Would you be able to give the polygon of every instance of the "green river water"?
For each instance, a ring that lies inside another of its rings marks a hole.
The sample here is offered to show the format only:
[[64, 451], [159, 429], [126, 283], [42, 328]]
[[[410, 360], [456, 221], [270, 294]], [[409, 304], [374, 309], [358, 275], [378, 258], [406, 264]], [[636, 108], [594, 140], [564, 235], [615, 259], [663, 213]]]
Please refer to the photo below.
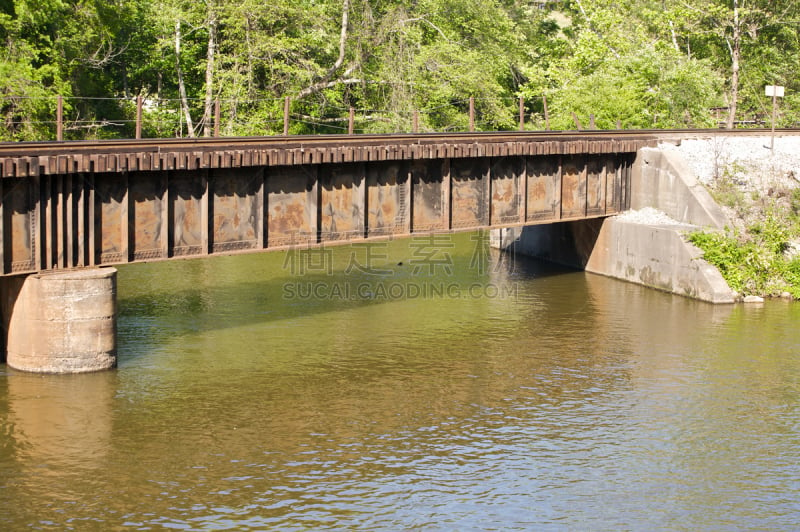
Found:
[[119, 269], [119, 369], [76, 377], [23, 374], [0, 365], [0, 530], [408, 530], [794, 530], [800, 524], [800, 305], [777, 300], [754, 306], [714, 306], [585, 273], [564, 270], [488, 250], [483, 235], [463, 234], [359, 245], [124, 266]]

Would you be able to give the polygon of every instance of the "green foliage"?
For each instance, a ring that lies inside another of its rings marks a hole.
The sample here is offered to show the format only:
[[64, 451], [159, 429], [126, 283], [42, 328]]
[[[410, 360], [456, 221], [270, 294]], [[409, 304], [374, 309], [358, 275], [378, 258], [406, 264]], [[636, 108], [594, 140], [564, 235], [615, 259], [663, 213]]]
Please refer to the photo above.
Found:
[[[668, 51], [662, 52], [652, 50], [607, 61], [598, 66], [589, 74], [567, 80], [563, 86], [549, 90], [548, 95], [553, 102], [551, 109], [552, 122], [556, 129], [573, 129], [572, 112], [576, 113], [585, 125], [590, 114], [594, 114], [599, 128], [615, 128], [618, 120], [626, 128], [706, 127], [711, 125], [709, 109], [716, 103], [717, 93], [714, 76], [708, 65], [701, 61], [689, 61]], [[528, 89], [527, 94], [536, 93], [534, 89]]]
[[717, 203], [724, 206], [733, 209], [738, 215], [743, 215], [750, 203], [746, 194], [736, 182], [736, 176], [738, 172], [743, 170], [737, 163], [723, 167], [710, 187], [710, 192]]
[[753, 258], [757, 256], [757, 252], [752, 244], [744, 246], [733, 236], [715, 232], [696, 232], [689, 235], [689, 241], [702, 250], [704, 259], [718, 268], [723, 277], [732, 289], [740, 293], [744, 291], [746, 283], [753, 276], [753, 272], [749, 270], [748, 265], [754, 263]]
[[[169, 136], [187, 134], [180, 85], [186, 90], [184, 105], [199, 133], [204, 119], [210, 120], [209, 95], [222, 101], [222, 131], [226, 136], [281, 133], [284, 96], [292, 97], [292, 133], [342, 132], [350, 106], [359, 109], [355, 129], [367, 132], [410, 131], [415, 110], [419, 113], [419, 128], [424, 131], [467, 130], [469, 97], [475, 98], [477, 130], [517, 129], [517, 96], [526, 97], [531, 127], [544, 127], [543, 95], [548, 99], [551, 127], [573, 129], [572, 112], [586, 125], [592, 113], [599, 127], [659, 128], [715, 126], [709, 108], [723, 105], [730, 90], [730, 44], [736, 28], [731, 2], [716, 0], [682, 3], [651, 0], [587, 0], [558, 3], [560, 11], [538, 9], [539, 3], [504, 0], [256, 0], [192, 2], [188, 0], [3, 0], [0, 5], [0, 140], [31, 140], [53, 138], [56, 95], [65, 96], [66, 136], [132, 136], [135, 111], [130, 103], [137, 94], [146, 98], [145, 135]], [[800, 81], [794, 73], [800, 57], [800, 28], [786, 22], [800, 16], [800, 5], [790, 0], [740, 2], [741, 73], [738, 116], [764, 120], [772, 105], [763, 94], [763, 85], [778, 82], [788, 87], [778, 124], [800, 124]], [[344, 14], [348, 22], [340, 42]], [[175, 51], [179, 29], [180, 55]], [[99, 122], [115, 125], [97, 129]]]
[[788, 290], [794, 299], [800, 299], [800, 258], [796, 258], [786, 263], [784, 276], [790, 287]]
[[761, 221], [751, 225], [742, 233], [696, 232], [689, 235], [689, 240], [703, 251], [703, 258], [717, 267], [731, 288], [742, 294], [776, 296], [785, 291], [790, 293], [794, 298], [800, 298], [800, 257], [791, 257], [786, 255], [792, 235], [798, 236], [797, 219], [787, 218], [770, 211]]
[[789, 199], [790, 204], [789, 205], [792, 215], [796, 218], [800, 217], [800, 188], [795, 188], [790, 192]]

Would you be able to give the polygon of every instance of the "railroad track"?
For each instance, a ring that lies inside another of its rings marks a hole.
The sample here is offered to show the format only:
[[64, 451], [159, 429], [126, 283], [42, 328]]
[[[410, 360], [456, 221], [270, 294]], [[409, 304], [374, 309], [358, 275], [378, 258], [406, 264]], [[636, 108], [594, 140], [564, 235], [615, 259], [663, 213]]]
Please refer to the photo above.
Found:
[[[445, 157], [497, 157], [501, 156], [631, 152], [664, 141], [721, 136], [764, 136], [772, 133], [767, 129], [727, 130], [722, 129], [700, 130], [610, 130], [402, 134], [380, 135], [327, 135], [305, 136], [223, 137], [187, 139], [155, 139], [83, 141], [57, 141], [0, 143], [0, 177], [14, 177], [82, 173], [173, 170], [187, 170], [252, 166], [285, 166], [309, 164], [440, 158]], [[799, 129], [779, 129], [775, 135], [799, 135]]]
[[[259, 146], [279, 146], [286, 147], [309, 146], [367, 145], [378, 143], [420, 144], [433, 143], [475, 141], [501, 142], [526, 140], [531, 141], [601, 139], [637, 139], [654, 138], [658, 139], [709, 138], [717, 136], [766, 136], [772, 134], [770, 129], [678, 129], [674, 130], [605, 130], [500, 132], [389, 134], [369, 134], [347, 135], [343, 134], [243, 137], [129, 139], [66, 141], [0, 142], [0, 157], [24, 156], [34, 154], [82, 152], [96, 150], [107, 151], [111, 150], [130, 151], [164, 148], [174, 150], [218, 149], [228, 146], [244, 147]], [[776, 135], [800, 135], [800, 129], [775, 129]]]

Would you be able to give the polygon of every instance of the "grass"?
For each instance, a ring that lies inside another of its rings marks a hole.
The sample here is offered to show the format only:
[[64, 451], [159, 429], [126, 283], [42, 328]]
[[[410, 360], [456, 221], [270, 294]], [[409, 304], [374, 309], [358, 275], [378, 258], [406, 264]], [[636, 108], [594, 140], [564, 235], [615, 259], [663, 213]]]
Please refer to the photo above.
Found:
[[786, 291], [795, 299], [800, 299], [800, 256], [790, 253], [792, 240], [800, 237], [800, 220], [793, 208], [789, 211], [774, 204], [764, 213], [762, 218], [745, 225], [744, 230], [729, 230], [725, 233], [700, 231], [689, 235], [689, 240], [703, 251], [705, 260], [717, 267], [731, 288], [742, 295], [758, 295], [766, 297], [779, 296]]
[[724, 232], [696, 232], [689, 235], [689, 240], [703, 251], [705, 260], [717, 267], [731, 288], [743, 296], [756, 295], [767, 297], [779, 296], [787, 292], [795, 299], [800, 299], [800, 188], [790, 179], [781, 179], [779, 174], [756, 176], [767, 179], [755, 179], [762, 184], [754, 188], [746, 186], [746, 174], [760, 171], [746, 168], [737, 163], [727, 163], [719, 166], [708, 189], [716, 201], [727, 210], [733, 226]]

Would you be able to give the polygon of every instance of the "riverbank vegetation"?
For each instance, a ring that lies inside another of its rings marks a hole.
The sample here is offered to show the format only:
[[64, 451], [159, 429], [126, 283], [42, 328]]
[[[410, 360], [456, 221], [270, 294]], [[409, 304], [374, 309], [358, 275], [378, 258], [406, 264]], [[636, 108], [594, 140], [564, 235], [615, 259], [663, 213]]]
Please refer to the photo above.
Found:
[[144, 136], [211, 135], [218, 100], [223, 135], [281, 134], [286, 97], [290, 98], [291, 133], [325, 133], [346, 131], [350, 107], [354, 108], [356, 132], [410, 132], [416, 123], [420, 131], [466, 130], [469, 126], [469, 100], [473, 97], [477, 130], [516, 129], [519, 97], [523, 97], [528, 128], [575, 129], [577, 119], [586, 127], [592, 114], [598, 128], [730, 127], [761, 124], [769, 120], [771, 101], [763, 94], [766, 83], [787, 86], [778, 125], [787, 126], [800, 122], [800, 82], [795, 73], [800, 54], [800, 3], [790, 0], [428, 0], [203, 0], [0, 0], [0, 140], [38, 140], [54, 138], [58, 96], [62, 97], [66, 138], [132, 137], [138, 95], [144, 102]]
[[[735, 165], [715, 178], [709, 188], [716, 201], [727, 211], [731, 225], [723, 232], [697, 232], [689, 235], [689, 240], [703, 251], [705, 260], [717, 267], [731, 288], [743, 296], [750, 295], [769, 297], [789, 297], [800, 300], [800, 189], [795, 182], [786, 186], [787, 178], [782, 179], [776, 178], [773, 182], [784, 181], [784, 186], [773, 186], [749, 187], [736, 177], [737, 169]], [[788, 175], [788, 182], [795, 178]]]

